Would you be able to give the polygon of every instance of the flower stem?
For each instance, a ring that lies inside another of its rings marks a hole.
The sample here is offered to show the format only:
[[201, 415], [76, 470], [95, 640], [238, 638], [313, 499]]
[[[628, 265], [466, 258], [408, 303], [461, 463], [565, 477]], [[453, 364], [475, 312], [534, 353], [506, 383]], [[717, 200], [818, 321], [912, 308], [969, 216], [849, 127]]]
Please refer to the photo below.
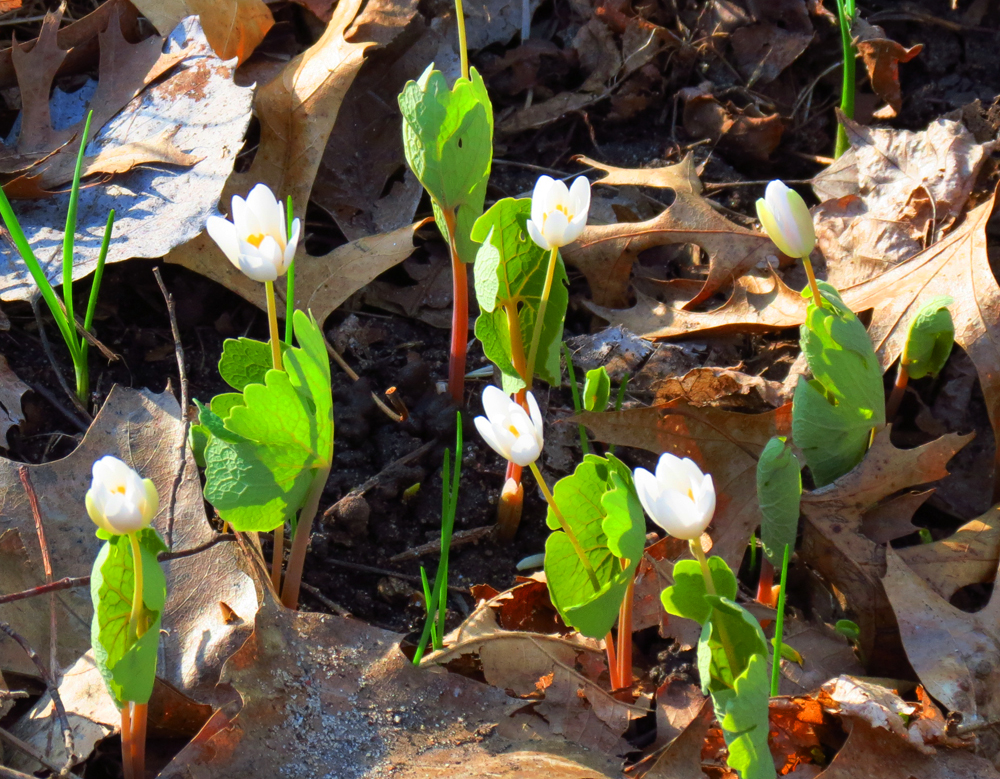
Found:
[[534, 376], [534, 369], [544, 323], [545, 315], [552, 286], [558, 257], [558, 247], [553, 247], [550, 253], [545, 280], [540, 300], [528, 356], [527, 369], [529, 379]]
[[134, 587], [132, 605], [129, 623], [129, 637], [134, 636], [137, 641], [145, 631], [140, 621], [142, 615], [144, 582], [141, 550], [138, 538], [138, 532], [128, 533], [133, 561]]
[[[853, 119], [855, 104], [855, 89], [856, 71], [855, 50], [851, 33], [851, 26], [856, 9], [855, 0], [837, 0], [838, 12], [844, 61], [843, 68], [841, 110], [847, 118]], [[838, 123], [834, 157], [840, 157], [850, 147], [845, 128]]]
[[897, 376], [892, 390], [886, 406], [885, 415], [886, 422], [891, 424], [894, 420], [903, 399], [908, 382], [908, 372], [905, 364], [901, 358], [898, 368]]
[[[699, 539], [689, 540], [689, 546], [694, 557], [698, 560], [706, 586], [706, 592], [711, 595], [717, 595], [708, 562]], [[734, 680], [738, 674], [736, 666], [733, 645], [723, 621], [719, 620], [715, 624], [718, 630], [718, 635], [728, 662], [731, 676]]]
[[772, 671], [770, 693], [772, 697], [779, 695], [780, 673], [780, 662], [783, 633], [784, 611], [786, 595], [787, 574], [789, 559], [790, 547], [787, 543], [784, 547], [780, 584], [780, 592], [778, 600], [772, 664]]
[[632, 620], [634, 593], [634, 576], [629, 582], [619, 611], [618, 644], [618, 671], [619, 687], [631, 687], [632, 675]]
[[131, 703], [126, 702], [121, 711], [122, 762], [124, 779], [136, 779], [132, 759]]
[[819, 308], [823, 308], [823, 299], [816, 280], [811, 262], [808, 256], [801, 258], [805, 269], [815, 305]]
[[453, 290], [452, 333], [449, 366], [449, 392], [456, 405], [462, 406], [464, 398], [464, 387], [468, 334], [468, 282], [467, 269], [457, 251], [457, 225], [454, 210], [443, 210], [452, 262]]
[[469, 81], [470, 75], [466, 37], [466, 30], [463, 4], [462, 0], [455, 0], [456, 14], [456, 18], [459, 40], [459, 47], [462, 77]]
[[271, 580], [275, 593], [280, 593], [281, 589], [281, 574], [283, 561], [284, 547], [284, 522], [273, 531], [273, 543], [271, 573]]
[[290, 609], [297, 609], [305, 558], [311, 534], [311, 530], [331, 467], [327, 466], [316, 471], [304, 506], [297, 521], [281, 596], [282, 605]]
[[133, 703], [132, 718], [132, 739], [131, 750], [132, 764], [136, 779], [145, 779], [145, 751], [148, 704]]
[[267, 299], [267, 308], [270, 336], [270, 342], [272, 353], [272, 363], [275, 370], [283, 370], [282, 364], [279, 333], [278, 326], [276, 300], [273, 282], [269, 281], [265, 283]]
[[610, 629], [605, 639], [606, 651], [610, 680], [610, 684], [612, 691], [619, 689], [622, 686], [618, 675], [619, 669], [613, 635]]
[[536, 463], [532, 462], [529, 466], [537, 481], [549, 506], [552, 510], [561, 528], [572, 545], [582, 564], [595, 591], [599, 592], [600, 588], [596, 573], [576, 535], [566, 521], [556, 504], [553, 496], [543, 478]]

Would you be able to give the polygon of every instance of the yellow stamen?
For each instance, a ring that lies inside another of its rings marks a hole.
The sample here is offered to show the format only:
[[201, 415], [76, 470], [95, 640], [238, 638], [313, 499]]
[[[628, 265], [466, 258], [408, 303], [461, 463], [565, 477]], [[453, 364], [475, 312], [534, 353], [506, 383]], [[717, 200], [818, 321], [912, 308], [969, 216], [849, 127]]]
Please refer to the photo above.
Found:
[[247, 237], [246, 241], [256, 248], [259, 248], [261, 244], [266, 236], [261, 233], [257, 233], [251, 235]]
[[519, 437], [519, 432], [516, 428], [515, 426], [511, 425], [508, 428], [509, 432], [511, 432], [515, 437]]
[[113, 491], [123, 495], [126, 494], [126, 488], [123, 484], [114, 488]]

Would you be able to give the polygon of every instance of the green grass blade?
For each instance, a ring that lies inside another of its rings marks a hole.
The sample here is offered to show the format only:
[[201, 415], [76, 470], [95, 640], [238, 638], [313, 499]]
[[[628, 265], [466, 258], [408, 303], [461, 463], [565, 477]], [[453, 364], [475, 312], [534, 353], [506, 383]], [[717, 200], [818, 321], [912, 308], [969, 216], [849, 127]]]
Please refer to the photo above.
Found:
[[[564, 341], [563, 348], [567, 366], [567, 370], [572, 398], [575, 414], [581, 414], [583, 409], [571, 354], [568, 346]], [[582, 452], [585, 455], [589, 454], [590, 450], [585, 429], [583, 425], [578, 425], [580, 439]]]
[[93, 113], [91, 110], [87, 117], [77, 156], [67, 213], [63, 244], [63, 297], [69, 322], [74, 323], [74, 312], [72, 286], [73, 257], [80, 182], [87, 141]]
[[[113, 208], [109, 213], [98, 259], [93, 279], [84, 322], [84, 328], [88, 333], [91, 329], [94, 315], [110, 243], [115, 216], [115, 212]], [[84, 339], [84, 354], [86, 350], [86, 343]]]
[[780, 663], [787, 582], [787, 572], [789, 560], [790, 547], [786, 544], [784, 548], [783, 559], [781, 571], [779, 599], [778, 600], [774, 642], [770, 691], [771, 698], [778, 695], [780, 679]]

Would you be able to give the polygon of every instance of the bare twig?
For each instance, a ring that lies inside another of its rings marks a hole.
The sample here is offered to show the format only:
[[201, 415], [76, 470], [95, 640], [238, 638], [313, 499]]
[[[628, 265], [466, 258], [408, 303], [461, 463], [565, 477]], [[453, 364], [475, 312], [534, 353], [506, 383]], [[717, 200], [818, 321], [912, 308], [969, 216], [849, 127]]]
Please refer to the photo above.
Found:
[[88, 423], [92, 421], [92, 417], [86, 407], [69, 386], [56, 361], [46, 334], [40, 308], [37, 298], [31, 300], [31, 304], [35, 317], [43, 349], [61, 387], [71, 400], [75, 408], [83, 414]]
[[[496, 524], [472, 529], [457, 531], [452, 535], [450, 547], [453, 548], [467, 544], [476, 543], [483, 539], [488, 537], [496, 531]], [[408, 550], [389, 558], [389, 562], [396, 563], [418, 558], [427, 554], [440, 554], [441, 544], [439, 539]]]
[[[342, 370], [355, 382], [359, 381], [359, 376], [350, 366], [328, 340], [324, 333], [324, 340], [328, 353]], [[396, 422], [403, 422], [403, 418], [390, 409], [378, 396], [373, 390], [370, 395], [378, 407], [391, 419]]]
[[301, 588], [308, 593], [335, 614], [342, 617], [351, 617], [350, 611], [329, 599], [317, 588], [307, 583], [301, 582]]
[[322, 516], [325, 519], [331, 516], [340, 502], [348, 498], [363, 495], [374, 487], [383, 479], [396, 468], [403, 466], [432, 450], [436, 442], [432, 440], [425, 443], [421, 446], [391, 463], [374, 476], [365, 481], [362, 485], [353, 489], [343, 498], [325, 511]]
[[238, 540], [236, 534], [230, 533], [216, 534], [213, 538], [206, 542], [197, 546], [182, 551], [162, 553], [158, 556], [158, 560], [162, 562], [180, 559], [194, 555], [207, 550], [219, 543], [235, 541]]
[[65, 748], [67, 752], [67, 763], [59, 773], [63, 775], [68, 774], [70, 768], [76, 759], [74, 742], [66, 711], [59, 693], [57, 682], [50, 674], [44, 663], [35, 651], [25, 639], [5, 622], [0, 621], [0, 630], [20, 645], [23, 650], [38, 670], [41, 677], [46, 684], [62, 729]]
[[159, 267], [154, 267], [153, 272], [166, 304], [174, 343], [180, 386], [180, 400], [182, 431], [178, 448], [179, 464], [172, 486], [168, 510], [167, 537], [166, 541], [168, 548], [172, 548], [172, 540], [175, 510], [178, 492], [184, 477], [187, 461], [187, 447], [190, 422], [188, 417], [189, 387], [185, 365], [185, 357], [176, 316], [176, 311], [173, 296], [168, 291], [162, 278]]
[[[47, 585], [54, 581], [52, 564], [37, 495], [31, 482], [27, 466], [21, 464], [18, 469], [19, 477], [28, 499], [34, 521], [40, 548]], [[56, 599], [53, 591], [50, 595], [50, 669], [52, 677], [57, 678], [59, 671], [57, 655]]]
[[[385, 569], [329, 558], [325, 558], [324, 564], [358, 572], [391, 577], [418, 584], [422, 584], [422, 579], [418, 576], [405, 574]], [[469, 588], [448, 585], [450, 591], [466, 595], [470, 594]]]
[[6, 742], [57, 775], [62, 774], [62, 769], [52, 763], [43, 755], [33, 747], [7, 731], [0, 727], [0, 739]]

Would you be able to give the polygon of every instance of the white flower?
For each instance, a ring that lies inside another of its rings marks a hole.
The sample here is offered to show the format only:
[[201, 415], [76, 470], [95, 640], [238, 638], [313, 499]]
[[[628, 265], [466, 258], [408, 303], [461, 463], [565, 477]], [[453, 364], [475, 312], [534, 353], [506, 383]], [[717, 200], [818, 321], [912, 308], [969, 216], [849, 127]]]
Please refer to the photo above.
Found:
[[477, 416], [474, 421], [477, 429], [485, 441], [500, 455], [519, 466], [525, 467], [535, 462], [540, 454], [544, 443], [542, 417], [537, 403], [532, 393], [526, 393], [530, 414], [496, 386], [490, 385], [483, 391], [482, 402], [486, 416]]
[[576, 240], [586, 226], [590, 204], [590, 184], [586, 177], [580, 176], [575, 179], [569, 189], [564, 182], [543, 175], [537, 181], [532, 195], [531, 216], [526, 225], [530, 236], [537, 245], [546, 250], [564, 246]]
[[795, 191], [789, 188], [781, 181], [776, 180], [769, 183], [765, 192], [765, 197], [757, 200], [756, 205], [758, 217], [766, 233], [782, 253], [794, 258], [808, 257], [815, 245], [816, 239], [812, 218], [802, 197]]
[[637, 468], [634, 473], [634, 482], [641, 504], [653, 521], [671, 535], [681, 540], [693, 540], [699, 538], [711, 522], [716, 504], [716, 497], [711, 474], [704, 474], [694, 462], [687, 458], [682, 459], [665, 452], [660, 458], [657, 465], [655, 475], [642, 468]]
[[301, 224], [299, 218], [293, 219], [291, 239], [287, 238], [285, 209], [266, 185], [258, 183], [250, 192], [246, 200], [238, 196], [233, 196], [231, 213], [232, 221], [216, 216], [209, 217], [206, 227], [208, 233], [237, 268], [253, 280], [261, 282], [273, 281], [286, 272], [294, 257], [300, 236]]
[[112, 534], [121, 535], [138, 531], [149, 525], [159, 508], [159, 500], [156, 488], [151, 480], [141, 478], [137, 472], [115, 457], [106, 456], [94, 462], [92, 484], [86, 495], [86, 508], [91, 519], [102, 529]]

